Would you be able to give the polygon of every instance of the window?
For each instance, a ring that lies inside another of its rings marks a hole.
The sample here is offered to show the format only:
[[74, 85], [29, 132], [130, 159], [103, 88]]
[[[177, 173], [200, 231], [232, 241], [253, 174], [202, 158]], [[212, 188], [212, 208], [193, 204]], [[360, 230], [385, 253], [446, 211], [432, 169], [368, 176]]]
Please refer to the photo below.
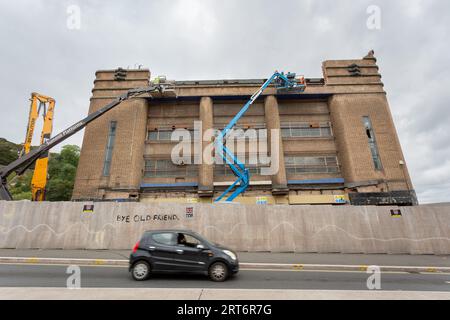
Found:
[[[217, 176], [235, 176], [233, 171], [232, 170], [227, 164], [222, 164], [224, 165], [215, 165], [214, 168], [214, 175]], [[250, 165], [246, 165], [246, 167], [251, 175], [261, 175], [261, 167], [252, 166]]]
[[[175, 130], [167, 129], [159, 129], [157, 130], [153, 130], [148, 132], [147, 140], [151, 141], [171, 141], [171, 137], [172, 133]], [[194, 140], [194, 129], [187, 129], [191, 135], [191, 139]]]
[[[270, 167], [270, 164], [265, 164], [260, 161], [261, 159], [255, 154], [236, 154], [239, 161], [245, 165], [251, 175], [261, 175], [261, 169], [265, 167]], [[214, 176], [235, 176], [233, 171], [228, 164], [224, 163], [225, 164], [216, 164], [214, 167]]]
[[286, 173], [293, 175], [303, 174], [318, 173], [339, 173], [339, 167], [338, 162], [336, 156], [285, 156]]
[[371, 122], [369, 117], [367, 116], [363, 116], [363, 121], [365, 132], [367, 136], [372, 158], [374, 164], [375, 170], [382, 170], [382, 165], [376, 141], [375, 136]]
[[174, 164], [171, 160], [145, 160], [145, 169], [144, 176], [147, 177], [194, 177], [198, 176], [198, 165], [178, 165]]
[[198, 247], [196, 246], [202, 243], [196, 238], [190, 235], [182, 233], [178, 233], [177, 240], [178, 245], [183, 246], [194, 247], [192, 248]]
[[[235, 141], [257, 141], [260, 134], [259, 130], [265, 129], [265, 124], [253, 124], [250, 126], [241, 126], [235, 125], [230, 131], [228, 140], [231, 140], [231, 135]], [[226, 127], [222, 127], [218, 128], [215, 128], [216, 131], [217, 129], [217, 133], [222, 132], [225, 128]]]
[[281, 134], [283, 138], [305, 138], [326, 137], [331, 137], [331, 127], [329, 122], [323, 123], [297, 123], [287, 122], [281, 124]]
[[166, 140], [171, 140], [171, 137], [172, 131], [158, 131], [159, 135], [158, 140], [163, 140], [168, 141]]
[[158, 140], [158, 131], [150, 131], [148, 134], [148, 140], [149, 140], [153, 141]]
[[117, 122], [115, 121], [111, 121], [109, 130], [107, 143], [106, 148], [104, 164], [103, 171], [103, 176], [109, 176], [110, 172], [112, 156], [115, 139], [117, 126]]
[[176, 245], [177, 241], [177, 237], [175, 233], [158, 233], [152, 235], [152, 239], [156, 242], [165, 245], [172, 246]]

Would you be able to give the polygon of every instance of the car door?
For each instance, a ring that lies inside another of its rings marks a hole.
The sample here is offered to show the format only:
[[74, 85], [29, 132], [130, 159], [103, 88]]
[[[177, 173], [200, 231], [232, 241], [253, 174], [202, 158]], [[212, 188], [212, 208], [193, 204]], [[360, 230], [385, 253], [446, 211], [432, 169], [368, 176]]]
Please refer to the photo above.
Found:
[[[209, 257], [208, 256], [207, 248], [205, 246], [201, 241], [193, 235], [187, 233], [183, 233], [186, 240], [186, 244], [177, 244], [177, 252], [179, 255], [178, 259], [179, 259], [184, 271], [191, 272], [203, 271], [204, 270]], [[197, 246], [200, 244], [203, 248]]]
[[180, 257], [183, 252], [177, 245], [177, 233], [173, 232], [163, 232], [159, 233], [152, 233], [150, 236], [150, 240], [148, 245], [148, 249], [152, 257], [153, 263], [153, 271], [179, 271], [183, 270], [184, 263]]

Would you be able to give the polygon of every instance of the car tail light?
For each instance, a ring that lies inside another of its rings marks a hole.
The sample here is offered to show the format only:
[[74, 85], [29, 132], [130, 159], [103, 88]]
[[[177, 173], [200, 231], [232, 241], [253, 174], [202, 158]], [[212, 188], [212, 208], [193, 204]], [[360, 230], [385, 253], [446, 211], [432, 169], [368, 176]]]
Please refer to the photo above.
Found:
[[138, 250], [140, 244], [139, 240], [134, 246], [132, 252], [135, 253], [136, 253], [137, 249]]

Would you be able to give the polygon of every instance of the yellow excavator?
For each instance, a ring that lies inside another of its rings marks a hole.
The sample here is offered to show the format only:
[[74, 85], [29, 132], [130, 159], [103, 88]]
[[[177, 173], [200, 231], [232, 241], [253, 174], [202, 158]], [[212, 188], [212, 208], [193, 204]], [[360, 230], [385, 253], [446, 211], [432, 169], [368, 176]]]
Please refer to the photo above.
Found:
[[[55, 101], [53, 98], [33, 92], [30, 99], [31, 103], [25, 141], [20, 156], [21, 157], [28, 154], [31, 150], [31, 146], [36, 122], [42, 110], [43, 121], [43, 127], [41, 135], [40, 146], [50, 139], [53, 127], [53, 118], [55, 105]], [[32, 201], [45, 201], [45, 190], [47, 182], [48, 156], [48, 151], [39, 156], [35, 163], [34, 173], [31, 181]]]
[[[176, 98], [175, 87], [169, 83], [161, 83], [155, 84], [153, 83], [146, 87], [130, 89], [114, 99], [106, 105], [91, 113], [83, 119], [77, 122], [55, 136], [48, 139], [51, 128], [47, 127], [47, 134], [43, 138], [43, 143], [6, 166], [0, 168], [0, 200], [4, 200], [9, 201], [13, 200], [11, 194], [8, 189], [8, 176], [14, 172], [19, 175], [34, 163], [40, 159], [48, 159], [48, 153], [51, 148], [57, 145], [81, 130], [94, 120], [102, 116], [123, 102], [143, 94], [147, 94], [151, 98], [155, 98], [166, 94]], [[49, 105], [50, 113], [48, 109], [45, 118], [51, 119], [53, 117], [53, 110]], [[35, 175], [46, 178], [46, 175], [42, 176], [42, 170], [35, 170]], [[34, 128], [34, 122], [31, 124], [32, 117], [30, 117], [29, 126]], [[42, 166], [36, 164], [36, 169]], [[35, 183], [39, 181], [36, 176]], [[46, 121], [51, 124], [51, 120]], [[27, 130], [27, 140], [29, 136]], [[46, 161], [41, 163], [46, 165]], [[53, 101], [53, 109], [54, 107], [54, 99]], [[36, 104], [38, 100], [36, 97]], [[40, 186], [43, 186], [41, 182]]]

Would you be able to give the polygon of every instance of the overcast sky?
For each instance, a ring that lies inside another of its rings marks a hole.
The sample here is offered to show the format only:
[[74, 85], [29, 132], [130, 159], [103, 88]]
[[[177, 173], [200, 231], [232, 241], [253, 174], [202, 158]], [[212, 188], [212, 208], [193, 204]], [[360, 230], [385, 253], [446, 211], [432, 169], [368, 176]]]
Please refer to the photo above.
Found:
[[[153, 75], [164, 74], [173, 80], [240, 78], [266, 78], [276, 69], [302, 73], [309, 77], [322, 77], [321, 64], [323, 60], [361, 58], [371, 49], [375, 50], [397, 129], [412, 179], [421, 203], [450, 201], [450, 49], [450, 2], [445, 0], [398, 0], [392, 1], [316, 0], [294, 1], [236, 0], [120, 1], [0, 0], [0, 57], [1, 75], [0, 136], [19, 144], [24, 139], [30, 93], [34, 91], [53, 96], [57, 101], [54, 129], [54, 135], [86, 115], [96, 70], [143, 65], [151, 70]], [[373, 20], [373, 4], [380, 9], [380, 29], [368, 28], [367, 21], [374, 27], [378, 20]], [[79, 133], [64, 143], [81, 145], [83, 134]], [[80, 11], [80, 29], [76, 28], [77, 7]]]

